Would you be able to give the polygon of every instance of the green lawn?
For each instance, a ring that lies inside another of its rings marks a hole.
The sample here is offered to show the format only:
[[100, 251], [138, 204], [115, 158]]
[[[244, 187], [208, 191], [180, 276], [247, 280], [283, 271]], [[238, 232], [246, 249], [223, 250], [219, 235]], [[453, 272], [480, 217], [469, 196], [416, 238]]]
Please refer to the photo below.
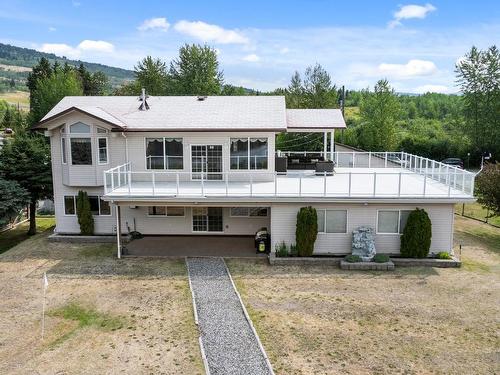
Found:
[[[464, 216], [471, 217], [480, 220], [485, 221], [487, 214], [487, 210], [478, 203], [470, 203], [465, 205], [464, 210]], [[500, 217], [498, 216], [488, 218], [488, 223], [496, 226], [500, 227]], [[462, 215], [463, 204], [456, 204], [455, 207], [455, 213]]]
[[[29, 238], [27, 234], [29, 226], [29, 222], [24, 222], [15, 228], [0, 234], [0, 254], [6, 251], [15, 246], [21, 242]], [[47, 230], [55, 226], [55, 217], [39, 217], [36, 219], [37, 223], [37, 232], [42, 232]]]

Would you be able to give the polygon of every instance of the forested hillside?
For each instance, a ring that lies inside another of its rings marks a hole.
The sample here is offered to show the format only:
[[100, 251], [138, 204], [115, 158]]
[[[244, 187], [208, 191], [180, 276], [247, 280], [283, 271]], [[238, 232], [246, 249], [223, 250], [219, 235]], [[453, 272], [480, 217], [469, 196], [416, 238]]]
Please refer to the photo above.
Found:
[[131, 80], [135, 77], [133, 71], [109, 66], [101, 64], [68, 59], [64, 57], [60, 57], [53, 54], [41, 52], [31, 49], [14, 46], [0, 43], [0, 92], [10, 90], [16, 90], [27, 91], [26, 80], [32, 67], [36, 65], [42, 57], [46, 58], [52, 64], [57, 62], [63, 66], [65, 63], [78, 68], [82, 63], [88, 71], [92, 73], [100, 71], [106, 75], [109, 79], [110, 86], [113, 88], [120, 86], [126, 82]]

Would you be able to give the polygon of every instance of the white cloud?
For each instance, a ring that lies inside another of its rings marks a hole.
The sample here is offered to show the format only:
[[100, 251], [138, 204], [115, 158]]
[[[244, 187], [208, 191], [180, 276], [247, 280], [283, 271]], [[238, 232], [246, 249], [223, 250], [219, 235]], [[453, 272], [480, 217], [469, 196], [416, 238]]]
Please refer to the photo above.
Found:
[[236, 30], [228, 30], [216, 25], [209, 24], [199, 21], [190, 22], [192, 21], [181, 20], [175, 24], [174, 29], [180, 33], [196, 38], [204, 42], [211, 42], [223, 44], [245, 44], [249, 43], [249, 39]]
[[258, 55], [254, 54], [250, 54], [245, 56], [241, 59], [244, 61], [251, 62], [256, 62], [260, 61], [260, 57]]
[[451, 91], [448, 87], [444, 85], [426, 84], [427, 85], [423, 85], [416, 87], [413, 91], [413, 92], [422, 94], [425, 93], [429, 92], [438, 93], [450, 93]]
[[169, 29], [170, 25], [164, 17], [161, 17], [157, 18], [153, 18], [145, 20], [141, 25], [136, 28], [141, 31], [154, 30], [158, 30], [166, 32]]
[[53, 53], [59, 56], [64, 56], [72, 58], [76, 58], [80, 56], [80, 51], [77, 49], [70, 46], [66, 44], [60, 43], [45, 43], [39, 48], [38, 49], [39, 51], [49, 53]]
[[73, 47], [69, 45], [62, 43], [44, 43], [37, 49], [42, 52], [53, 53], [59, 56], [65, 56], [71, 58], [80, 58], [82, 54], [96, 53], [104, 53], [108, 54], [114, 52], [114, 45], [108, 42], [103, 41], [83, 40], [77, 47]]
[[390, 28], [402, 25], [401, 20], [415, 18], [419, 19], [423, 19], [431, 12], [435, 11], [436, 7], [429, 3], [428, 3], [423, 6], [419, 5], [415, 5], [413, 4], [400, 6], [399, 10], [394, 13], [394, 19], [388, 23]]
[[50, 27], [47, 29], [51, 32], [55, 32], [57, 29], [54, 27]]
[[114, 52], [114, 45], [108, 42], [99, 40], [96, 41], [92, 40], [84, 40], [78, 45], [77, 49], [83, 51], [90, 51], [106, 53], [110, 53]]
[[404, 64], [395, 64], [383, 63], [378, 66], [378, 72], [383, 75], [390, 77], [397, 78], [409, 78], [432, 75], [437, 72], [437, 68], [435, 64], [431, 61], [413, 59]]
[[288, 47], [283, 47], [285, 48], [281, 48], [279, 51], [280, 54], [286, 54], [290, 51]]
[[72, 5], [75, 7], [80, 7], [81, 3], [81, 2], [74, 0], [72, 2]]

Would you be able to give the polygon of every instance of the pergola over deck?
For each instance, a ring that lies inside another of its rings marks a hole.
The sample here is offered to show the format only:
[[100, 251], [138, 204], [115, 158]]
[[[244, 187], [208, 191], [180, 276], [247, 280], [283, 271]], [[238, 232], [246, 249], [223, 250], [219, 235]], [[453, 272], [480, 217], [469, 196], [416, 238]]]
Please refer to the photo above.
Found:
[[340, 109], [287, 109], [286, 112], [287, 132], [304, 133], [324, 133], [323, 150], [323, 158], [327, 160], [328, 140], [328, 135], [330, 132], [330, 160], [333, 160], [333, 154], [335, 150], [334, 139], [334, 135], [335, 129], [345, 129], [346, 125], [342, 113]]

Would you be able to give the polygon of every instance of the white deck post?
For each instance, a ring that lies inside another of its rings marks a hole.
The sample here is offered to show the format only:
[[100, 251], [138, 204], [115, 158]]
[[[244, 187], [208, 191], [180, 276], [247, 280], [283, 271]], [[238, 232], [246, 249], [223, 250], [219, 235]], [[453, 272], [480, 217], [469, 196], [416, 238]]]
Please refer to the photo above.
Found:
[[277, 172], [274, 172], [273, 176], [274, 182], [274, 196], [278, 195], [277, 194]]
[[374, 176], [373, 185], [373, 195], [375, 198], [376, 194], [376, 190], [377, 174], [375, 171], [373, 175]]
[[327, 140], [328, 134], [325, 130], [324, 135], [324, 142], [323, 153], [323, 157], [326, 162], [327, 158]]
[[112, 170], [111, 175], [111, 191], [115, 190], [114, 189], [114, 170]]
[[120, 207], [117, 203], [116, 206], [116, 223], [117, 243], [117, 258], [120, 259], [121, 257], [121, 218], [120, 214], [121, 212]]
[[176, 176], [176, 195], [179, 196], [179, 174], [177, 171]]
[[253, 176], [250, 172], [250, 196], [253, 196]]
[[402, 172], [399, 172], [398, 187], [398, 197], [400, 197], [401, 193], [401, 186]]
[[299, 197], [303, 196], [302, 195], [302, 177], [303, 176], [299, 175]]
[[385, 160], [384, 167], [387, 168], [388, 157], [388, 153], [386, 150], [385, 155]]
[[424, 174], [424, 178], [423, 193], [424, 198], [426, 194], [426, 186], [427, 178], [427, 174]]
[[103, 171], [103, 180], [104, 190], [104, 194], [106, 195], [108, 191], [107, 180], [106, 175], [106, 171]]
[[331, 154], [330, 160], [333, 161], [334, 157], [334, 131], [333, 129], [331, 133], [330, 146], [330, 156]]
[[326, 196], [327, 194], [327, 173], [328, 172], [324, 171], [324, 194], [322, 195]]
[[118, 173], [118, 187], [121, 187], [121, 167], [118, 167], [117, 171]]
[[228, 182], [229, 178], [229, 174], [227, 174], [225, 180], [225, 194], [227, 198], [228, 194], [228, 190], [229, 186], [228, 187], [229, 180]]
[[351, 178], [352, 172], [349, 172], [349, 188], [348, 195], [350, 198], [351, 194]]
[[373, 152], [369, 151], [368, 156], [368, 168], [371, 168], [371, 163], [372, 153]]
[[355, 165], [355, 153], [353, 150], [352, 155], [352, 166], [354, 169]]
[[201, 194], [202, 196], [206, 195], [204, 193], [204, 184], [203, 171], [202, 169], [201, 176]]
[[465, 188], [465, 174], [463, 170], [462, 173], [462, 190], [465, 194], [466, 193]]
[[155, 185], [155, 173], [154, 171], [150, 172], [152, 173], [152, 191], [154, 197], [155, 195], [155, 190], [156, 192]]
[[131, 178], [131, 173], [130, 169], [127, 173], [128, 177], [128, 193], [130, 196], [131, 192], [131, 183], [132, 185]]

